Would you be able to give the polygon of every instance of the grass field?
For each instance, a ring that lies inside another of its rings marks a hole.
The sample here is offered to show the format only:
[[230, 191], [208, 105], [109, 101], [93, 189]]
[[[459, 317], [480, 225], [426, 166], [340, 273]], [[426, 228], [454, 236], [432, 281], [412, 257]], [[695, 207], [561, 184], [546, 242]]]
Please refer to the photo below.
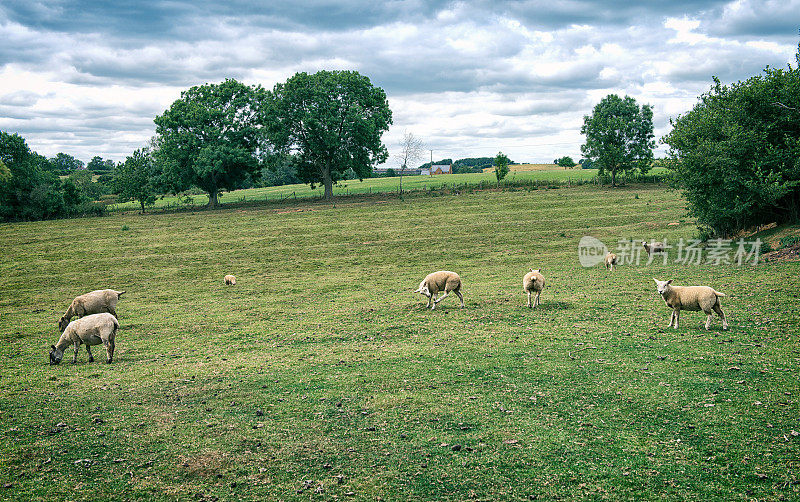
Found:
[[[235, 202], [313, 198], [322, 196], [323, 188], [319, 186], [312, 190], [308, 184], [296, 184], [273, 187], [244, 189], [221, 194], [220, 201], [223, 205]], [[426, 176], [406, 176], [402, 177], [403, 191], [410, 191], [433, 188], [496, 183], [496, 178], [493, 172]], [[371, 194], [395, 192], [399, 191], [400, 177], [381, 177], [358, 180], [341, 181], [333, 187], [334, 195]], [[510, 172], [505, 179], [510, 182], [525, 180], [550, 181], [557, 183], [564, 183], [568, 180], [589, 180], [597, 176], [597, 170], [562, 170]], [[184, 203], [176, 196], [167, 196], [157, 201], [154, 207], [161, 208], [168, 206], [180, 206]], [[139, 210], [139, 205], [135, 201], [112, 205], [111, 210]], [[207, 204], [208, 198], [204, 195], [192, 195], [192, 204], [199, 206]], [[654, 168], [648, 173], [657, 174], [666, 172], [665, 168]]]
[[[675, 192], [650, 185], [613, 189], [591, 186], [529, 191], [481, 191], [470, 194], [412, 194], [404, 199], [348, 198], [333, 206], [316, 202], [209, 211], [116, 216], [0, 225], [0, 359], [0, 498], [12, 500], [344, 500], [797, 500], [800, 496], [800, 374], [799, 312], [800, 270], [799, 262], [770, 262], [753, 266], [621, 265], [612, 276], [600, 267], [582, 269], [575, 250], [581, 236], [592, 235], [613, 246], [618, 239], [689, 238], [696, 232]], [[48, 365], [47, 348], [58, 339], [56, 322], [76, 294], [104, 287], [127, 290], [117, 308], [121, 324], [113, 365], [104, 365], [102, 349], [91, 364], [82, 349], [77, 364]], [[683, 312], [681, 329], [666, 329], [669, 313], [650, 278], [673, 278], [677, 284], [708, 284], [729, 295], [721, 301], [732, 328], [724, 333], [716, 317], [710, 331], [702, 330], [703, 314]], [[430, 312], [413, 290], [428, 271], [452, 269], [463, 277], [466, 309], [451, 296]], [[539, 309], [527, 310], [520, 280], [529, 267], [541, 267], [547, 281]], [[237, 275], [237, 287], [222, 285], [226, 273]]]

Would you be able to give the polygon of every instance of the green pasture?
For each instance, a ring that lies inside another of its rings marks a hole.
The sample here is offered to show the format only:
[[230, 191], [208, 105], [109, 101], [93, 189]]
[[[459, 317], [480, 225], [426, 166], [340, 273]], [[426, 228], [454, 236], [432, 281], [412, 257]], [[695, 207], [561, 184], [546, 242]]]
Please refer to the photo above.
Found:
[[[619, 240], [692, 238], [696, 233], [678, 193], [657, 185], [631, 185], [617, 189], [588, 185], [537, 190], [411, 193], [404, 198], [348, 197], [331, 204], [310, 200], [206, 211], [136, 214], [0, 225], [0, 500], [798, 500], [800, 496], [800, 311], [800, 261], [776, 261], [754, 265], [685, 265], [661, 262], [620, 265], [612, 275], [600, 266], [582, 268], [576, 245], [587, 234], [615, 248]], [[102, 287], [127, 291], [117, 307], [121, 325], [113, 364], [106, 366], [102, 348], [92, 364], [82, 349], [74, 366], [69, 348], [61, 365], [48, 366], [47, 350], [58, 338], [57, 321], [75, 295]], [[732, 329], [723, 332], [718, 317], [706, 332], [702, 313], [683, 312], [680, 330], [666, 329], [670, 316], [651, 278], [674, 279], [676, 285], [709, 285], [729, 295], [721, 300]], [[452, 295], [431, 312], [413, 291], [428, 272], [442, 269], [457, 271], [463, 279], [466, 308]], [[526, 309], [521, 277], [530, 267], [541, 268], [547, 282], [538, 309]], [[224, 274], [237, 275], [237, 286], [224, 286]], [[377, 179], [362, 182], [385, 187], [395, 180]], [[413, 188], [420, 178], [404, 177], [403, 186]]]
[[[243, 189], [221, 194], [219, 201], [223, 204], [246, 202], [292, 200], [322, 197], [323, 188], [317, 185], [314, 190], [306, 183], [273, 187]], [[402, 176], [403, 191], [412, 191], [433, 188], [488, 185], [496, 183], [495, 173], [467, 173], [463, 174], [423, 176]], [[558, 169], [545, 171], [510, 172], [504, 180], [511, 183], [525, 180], [548, 181], [555, 183], [566, 183], [570, 181], [587, 181], [596, 177], [598, 171], [594, 169]], [[360, 180], [344, 180], [333, 186], [334, 196], [360, 194], [372, 194], [398, 192], [400, 187], [400, 177], [382, 177]], [[156, 201], [155, 208], [176, 207], [186, 206], [186, 202], [175, 196], [167, 196]], [[111, 205], [110, 210], [139, 210], [139, 205], [135, 201]], [[208, 203], [208, 196], [201, 194], [191, 195], [190, 205], [201, 206]], [[667, 172], [665, 168], [654, 168], [648, 173], [657, 174]]]

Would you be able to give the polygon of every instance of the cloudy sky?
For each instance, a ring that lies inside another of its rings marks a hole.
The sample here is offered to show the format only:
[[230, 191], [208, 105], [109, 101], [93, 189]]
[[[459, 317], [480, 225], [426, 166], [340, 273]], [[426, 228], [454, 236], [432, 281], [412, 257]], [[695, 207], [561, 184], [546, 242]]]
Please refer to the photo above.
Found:
[[325, 0], [265, 1], [243, 0], [120, 0], [116, 1], [2, 0], [0, 7], [0, 130], [20, 133], [37, 152], [51, 157], [62, 150], [87, 162], [94, 155], [121, 161], [154, 134], [153, 120], [190, 86], [232, 78], [269, 88], [299, 71], [356, 69], [387, 92], [395, 123], [383, 139], [393, 155], [405, 130], [421, 138], [435, 158], [491, 156], [501, 150], [518, 162], [548, 162], [563, 155], [580, 158], [582, 118], [608, 93], [626, 94], [653, 106], [657, 138], [669, 131], [669, 119], [687, 111], [710, 85], [712, 74], [727, 83], [759, 74], [765, 66], [782, 67], [795, 62], [800, 24], [800, 0], [670, 1], [519, 0], [515, 1]]

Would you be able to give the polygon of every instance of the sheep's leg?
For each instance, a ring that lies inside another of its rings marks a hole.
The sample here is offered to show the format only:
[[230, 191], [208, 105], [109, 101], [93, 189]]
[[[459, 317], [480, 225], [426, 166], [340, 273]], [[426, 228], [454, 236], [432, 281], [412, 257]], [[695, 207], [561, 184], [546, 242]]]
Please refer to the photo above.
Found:
[[527, 305], [526, 305], [528, 308], [532, 308], [531, 299], [531, 294], [528, 290], [527, 295]]
[[446, 297], [449, 295], [449, 291], [445, 291], [445, 294], [440, 297], [436, 300], [434, 300], [434, 303], [437, 303], [441, 301]]
[[86, 350], [89, 356], [88, 362], [92, 362], [94, 361], [94, 359], [90, 349], [90, 347], [87, 343], [86, 348]]
[[465, 307], [464, 306], [464, 301], [462, 293], [461, 294], [460, 290], [456, 290], [455, 293], [458, 297], [460, 300], [461, 304], [461, 308]]
[[713, 315], [710, 313], [707, 314], [707, 319], [705, 325], [705, 329], [709, 331], [710, 327]]
[[535, 305], [538, 306], [540, 305], [540, 299], [541, 291], [537, 292], [536, 301]]
[[670, 315], [670, 319], [669, 321], [668, 328], [671, 327], [672, 327], [674, 319], [675, 314], [674, 310], [673, 310]]
[[77, 358], [79, 350], [80, 343], [79, 341], [75, 341], [74, 346], [74, 354], [72, 363], [75, 364], [77, 363]]
[[678, 309], [674, 310], [675, 320], [674, 326], [676, 330], [678, 329], [679, 321], [680, 310]]
[[109, 364], [112, 362], [114, 349], [115, 344], [113, 340], [104, 340], [103, 343], [106, 349], [107, 354], [107, 358], [106, 363]]
[[716, 304], [713, 308], [716, 313], [721, 317], [723, 325], [723, 330], [727, 330], [728, 328], [728, 324], [725, 317], [724, 313], [721, 308], [720, 304]]
[[[431, 308], [432, 306], [431, 304], [433, 295], [431, 294], [432, 295], [428, 296], [428, 300], [427, 303], [426, 308]], [[434, 306], [435, 308], [435, 303]]]

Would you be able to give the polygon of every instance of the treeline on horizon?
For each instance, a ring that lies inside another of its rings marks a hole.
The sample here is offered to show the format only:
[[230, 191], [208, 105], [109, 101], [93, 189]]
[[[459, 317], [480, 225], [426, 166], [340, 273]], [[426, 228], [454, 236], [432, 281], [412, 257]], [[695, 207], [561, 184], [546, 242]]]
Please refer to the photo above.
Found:
[[[155, 117], [157, 135], [119, 164], [96, 155], [87, 165], [63, 152], [49, 159], [31, 150], [20, 135], [0, 130], [0, 218], [6, 221], [47, 219], [80, 214], [102, 214], [107, 202], [137, 201], [143, 210], [161, 196], [197, 190], [208, 195], [210, 207], [216, 206], [219, 192], [251, 187], [303, 183], [323, 187], [325, 199], [332, 197], [332, 185], [340, 180], [372, 178], [374, 166], [387, 162], [389, 155], [380, 138], [393, 122], [385, 92], [355, 71], [321, 71], [314, 74], [298, 73], [269, 90], [231, 80], [189, 88], [161, 115]], [[740, 230], [762, 223], [800, 221], [800, 44], [794, 66], [764, 69], [763, 74], [725, 86], [717, 78], [689, 112], [669, 120], [673, 129], [659, 141], [669, 146], [667, 159], [653, 159], [653, 107], [639, 104], [629, 96], [608, 95], [584, 118], [581, 168], [594, 167], [601, 176], [610, 176], [614, 185], [617, 174], [644, 173], [655, 165], [666, 166], [689, 204], [689, 213], [705, 235], [733, 236]], [[497, 157], [462, 158], [453, 162], [455, 172], [476, 172], [493, 166]], [[568, 168], [575, 164], [569, 156], [553, 161]]]

